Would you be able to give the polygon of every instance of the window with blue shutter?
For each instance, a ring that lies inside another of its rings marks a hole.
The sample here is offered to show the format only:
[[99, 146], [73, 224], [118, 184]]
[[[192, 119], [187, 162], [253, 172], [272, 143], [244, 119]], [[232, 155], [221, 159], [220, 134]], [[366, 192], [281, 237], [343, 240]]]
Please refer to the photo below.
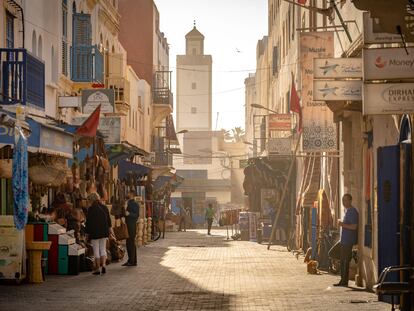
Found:
[[73, 40], [72, 38], [73, 45], [85, 45], [89, 46], [92, 44], [91, 31], [91, 14], [76, 13], [74, 14], [73, 15]]
[[68, 74], [67, 63], [68, 59], [67, 58], [68, 53], [67, 32], [67, 17], [68, 13], [67, 8], [67, 0], [62, 0], [62, 51], [62, 72], [63, 76]]
[[72, 33], [71, 66], [71, 77], [73, 81], [80, 82], [89, 82], [96, 81], [103, 82], [103, 61], [102, 56], [96, 46], [92, 46], [92, 32], [91, 15], [82, 13], [73, 13]]

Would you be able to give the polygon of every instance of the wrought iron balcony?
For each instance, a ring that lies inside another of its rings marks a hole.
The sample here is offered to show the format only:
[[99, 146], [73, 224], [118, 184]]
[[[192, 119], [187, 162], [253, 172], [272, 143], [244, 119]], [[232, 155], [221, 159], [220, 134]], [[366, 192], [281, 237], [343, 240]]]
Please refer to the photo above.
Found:
[[104, 83], [104, 69], [103, 56], [96, 45], [76, 45], [71, 47], [71, 80], [75, 82], [91, 82]]
[[173, 95], [171, 91], [171, 71], [156, 71], [154, 75], [153, 92], [153, 105], [167, 105], [173, 108]]
[[155, 166], [163, 166], [172, 167], [173, 165], [173, 157], [171, 152], [167, 151], [156, 151], [152, 153], [151, 162], [152, 165]]
[[45, 110], [45, 67], [44, 62], [31, 55], [26, 49], [0, 49], [0, 66], [1, 74], [0, 97], [0, 103], [4, 105], [10, 105], [19, 104], [33, 106], [42, 110]]

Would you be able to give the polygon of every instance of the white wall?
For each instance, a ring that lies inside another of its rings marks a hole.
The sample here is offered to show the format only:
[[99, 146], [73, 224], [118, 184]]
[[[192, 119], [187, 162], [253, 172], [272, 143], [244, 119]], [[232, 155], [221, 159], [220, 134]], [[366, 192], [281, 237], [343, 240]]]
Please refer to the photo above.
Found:
[[[183, 129], [192, 130], [211, 130], [211, 116], [212, 112], [211, 101], [211, 65], [180, 65], [184, 70], [177, 70], [177, 129], [179, 130]], [[192, 113], [192, 109], [196, 109], [196, 113]], [[195, 83], [195, 89], [193, 89], [193, 83]]]

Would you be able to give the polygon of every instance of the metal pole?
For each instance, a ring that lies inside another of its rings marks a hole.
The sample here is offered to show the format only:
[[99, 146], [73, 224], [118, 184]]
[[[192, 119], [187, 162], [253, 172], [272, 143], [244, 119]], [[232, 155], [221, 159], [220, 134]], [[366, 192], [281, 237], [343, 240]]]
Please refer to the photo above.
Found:
[[302, 132], [301, 132], [298, 138], [293, 156], [292, 157], [290, 164], [286, 181], [284, 187], [283, 191], [282, 196], [279, 202], [279, 206], [276, 215], [272, 228], [272, 230], [271, 234], [267, 248], [269, 250], [274, 238], [275, 233], [276, 229], [276, 224], [277, 224], [286, 194], [289, 182], [290, 182], [294, 164], [296, 159], [296, 154], [299, 147], [301, 138], [302, 136]]
[[333, 7], [336, 13], [337, 14], [341, 24], [344, 29], [348, 39], [350, 42], [351, 43], [353, 42], [348, 29], [347, 25], [345, 24], [341, 14], [339, 11], [335, 2], [335, 0], [331, 0], [331, 4]]

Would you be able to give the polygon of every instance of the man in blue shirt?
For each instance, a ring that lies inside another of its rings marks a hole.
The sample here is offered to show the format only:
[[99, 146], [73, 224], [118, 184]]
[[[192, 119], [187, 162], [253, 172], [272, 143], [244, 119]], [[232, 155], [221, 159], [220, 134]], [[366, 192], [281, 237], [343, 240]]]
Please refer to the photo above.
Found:
[[333, 286], [348, 286], [349, 274], [349, 264], [351, 260], [352, 256], [352, 251], [353, 245], [358, 244], [358, 218], [359, 220], [358, 210], [352, 206], [352, 196], [349, 194], [345, 194], [342, 199], [342, 202], [345, 208], [345, 214], [342, 221], [338, 219], [338, 224], [341, 228], [341, 237], [339, 242], [340, 248], [340, 257], [341, 275], [341, 281]]
[[129, 237], [126, 241], [126, 245], [128, 256], [128, 261], [122, 265], [124, 266], [137, 266], [137, 251], [135, 242], [136, 234], [136, 229], [137, 221], [139, 217], [139, 204], [135, 201], [134, 196], [135, 198], [135, 193], [132, 189], [129, 193], [129, 199], [127, 203], [126, 218], [126, 224], [128, 229], [128, 233]]

